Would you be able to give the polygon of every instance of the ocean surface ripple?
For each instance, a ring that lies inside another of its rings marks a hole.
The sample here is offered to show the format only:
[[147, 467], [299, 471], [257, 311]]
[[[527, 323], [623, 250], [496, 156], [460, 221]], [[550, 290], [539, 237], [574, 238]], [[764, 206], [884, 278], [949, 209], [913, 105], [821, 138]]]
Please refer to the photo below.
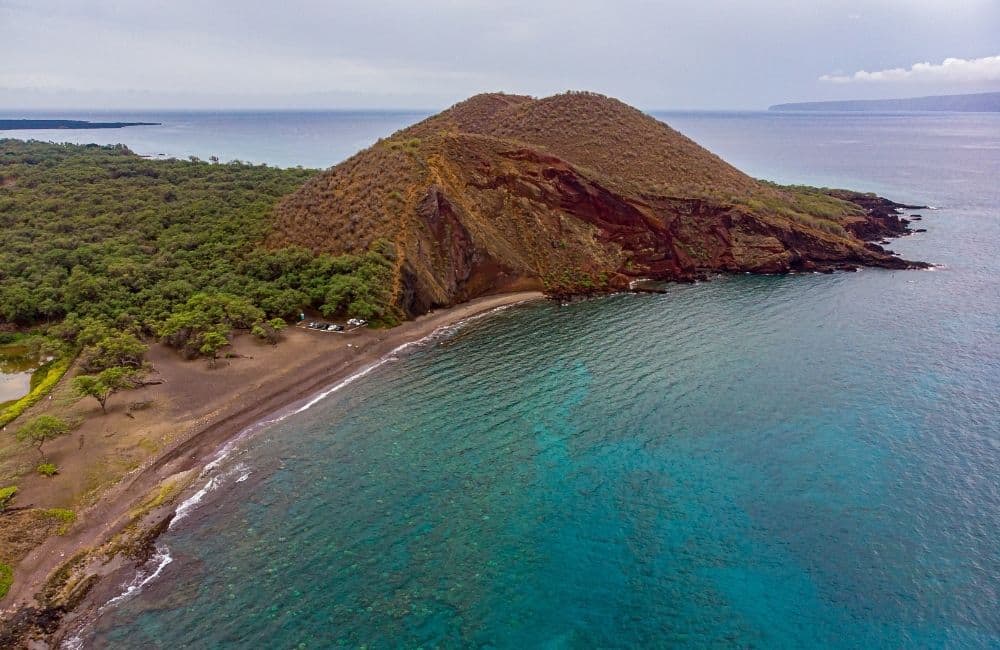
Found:
[[[1000, 267], [995, 242], [1000, 241], [1000, 152], [963, 144], [1000, 142], [1000, 122], [958, 120], [949, 130], [903, 119], [788, 117], [691, 116], [684, 131], [749, 167], [766, 158], [809, 170], [809, 181], [879, 190], [892, 198], [943, 206], [923, 213], [927, 232], [893, 243], [904, 256], [946, 264], [935, 272], [865, 270], [859, 273], [773, 277], [720, 277], [706, 283], [672, 286], [662, 295], [620, 295], [563, 305], [551, 302], [513, 307], [409, 350], [311, 407], [248, 436], [224, 461], [242, 477], [214, 489], [160, 540], [172, 559], [140, 593], [109, 608], [87, 634], [87, 647], [566, 647], [999, 647], [1000, 631]], [[769, 176], [791, 181], [793, 171], [776, 169]], [[849, 167], [869, 184], [844, 176]], [[883, 146], [864, 158], [871, 141]]]

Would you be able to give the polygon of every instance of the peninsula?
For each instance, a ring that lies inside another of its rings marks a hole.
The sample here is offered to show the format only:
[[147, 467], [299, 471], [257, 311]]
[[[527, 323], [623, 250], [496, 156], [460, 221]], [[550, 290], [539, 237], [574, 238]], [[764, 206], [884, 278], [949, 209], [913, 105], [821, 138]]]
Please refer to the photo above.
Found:
[[[42, 360], [26, 395], [0, 405], [0, 606], [0, 647], [24, 647], [31, 638], [56, 641], [117, 593], [118, 586], [149, 560], [156, 537], [169, 525], [178, 503], [199, 488], [199, 473], [221, 444], [279, 410], [370, 369], [399, 347], [473, 315], [528, 300], [628, 290], [636, 280], [691, 281], [719, 273], [833, 272], [867, 266], [894, 269], [924, 268], [926, 264], [901, 259], [875, 242], [911, 232], [898, 204], [871, 194], [774, 184], [753, 179], [665, 124], [612, 98], [577, 92], [540, 99], [499, 93], [478, 95], [373, 144], [330, 170], [281, 169], [241, 163], [143, 159], [122, 146], [82, 146], [0, 139], [0, 344], [33, 351]], [[309, 322], [368, 324], [342, 333], [308, 326]]]
[[157, 122], [93, 122], [78, 120], [50, 119], [0, 119], [0, 130], [33, 130], [56, 129], [114, 129], [135, 126], [157, 126], [162, 124]]
[[404, 318], [487, 293], [530, 288], [561, 295], [625, 289], [636, 278], [689, 281], [713, 272], [779, 273], [854, 268], [861, 265], [895, 268], [922, 266], [898, 258], [867, 240], [905, 232], [905, 224], [893, 215], [893, 206], [857, 193], [779, 186], [753, 179], [658, 120], [616, 100], [592, 93], [568, 93], [543, 99], [503, 94], [479, 95], [397, 133], [308, 181], [302, 188], [280, 202], [267, 242], [270, 247], [299, 246], [317, 253], [355, 254], [387, 241], [393, 245], [389, 307]]

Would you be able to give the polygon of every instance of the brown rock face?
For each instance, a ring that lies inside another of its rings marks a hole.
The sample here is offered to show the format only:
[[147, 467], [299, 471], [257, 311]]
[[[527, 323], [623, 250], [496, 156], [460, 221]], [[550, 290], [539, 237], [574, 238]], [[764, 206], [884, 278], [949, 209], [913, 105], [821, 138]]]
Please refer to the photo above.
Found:
[[755, 181], [660, 122], [617, 101], [595, 95], [574, 93], [541, 100], [498, 94], [478, 96], [396, 134], [313, 179], [278, 207], [271, 244], [296, 244], [331, 253], [359, 252], [381, 240], [393, 243], [397, 259], [396, 305], [409, 316], [492, 292], [539, 287], [559, 295], [622, 288], [633, 279], [689, 280], [711, 272], [783, 273], [795, 270], [829, 270], [867, 265], [900, 268], [916, 266], [864, 241], [906, 233], [906, 222], [895, 215], [900, 206], [876, 197], [848, 192], [779, 187]]

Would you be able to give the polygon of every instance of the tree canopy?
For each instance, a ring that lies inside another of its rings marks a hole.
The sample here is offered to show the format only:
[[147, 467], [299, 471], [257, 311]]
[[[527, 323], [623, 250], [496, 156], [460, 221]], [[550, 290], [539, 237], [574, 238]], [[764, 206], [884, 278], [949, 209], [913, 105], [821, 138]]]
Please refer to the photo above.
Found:
[[72, 384], [74, 391], [81, 397], [92, 397], [100, 404], [103, 413], [107, 412], [106, 405], [107, 401], [111, 396], [119, 391], [135, 387], [139, 378], [134, 370], [126, 367], [111, 367], [105, 369], [96, 375], [80, 375], [74, 378]]
[[45, 443], [66, 434], [71, 430], [71, 426], [63, 419], [50, 415], [41, 415], [23, 424], [17, 431], [16, 435], [17, 441], [26, 442], [36, 448], [40, 455], [44, 459], [42, 448]]
[[0, 139], [0, 321], [24, 325], [64, 321], [60, 332], [66, 339], [87, 347], [88, 373], [115, 365], [135, 365], [138, 337], [187, 329], [190, 312], [217, 306], [189, 303], [197, 296], [228, 296], [242, 300], [239, 307], [254, 318], [209, 318], [241, 329], [277, 317], [291, 317], [303, 308], [315, 308], [328, 315], [354, 316], [389, 324], [399, 317], [391, 307], [391, 270], [395, 253], [392, 245], [381, 241], [362, 254], [333, 256], [298, 247], [268, 248], [262, 243], [271, 225], [274, 204], [316, 173], [311, 170], [274, 168], [240, 163], [216, 164], [198, 161], [150, 160], [137, 156], [122, 146], [53, 144]]

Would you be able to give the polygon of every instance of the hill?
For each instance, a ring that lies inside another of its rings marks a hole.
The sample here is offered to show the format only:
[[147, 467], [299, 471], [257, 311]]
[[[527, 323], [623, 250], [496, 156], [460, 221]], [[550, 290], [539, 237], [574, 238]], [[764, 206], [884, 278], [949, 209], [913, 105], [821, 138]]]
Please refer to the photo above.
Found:
[[914, 265], [862, 240], [905, 231], [905, 223], [895, 216], [895, 205], [866, 195], [770, 185], [749, 177], [663, 123], [616, 100], [590, 93], [568, 93], [542, 99], [496, 93], [475, 96], [375, 144], [314, 178], [278, 204], [268, 246], [299, 246], [317, 253], [358, 254], [377, 246], [390, 246], [393, 263], [390, 302], [405, 317], [487, 293], [534, 287], [560, 295], [623, 288], [636, 279], [692, 280], [711, 272], [781, 273], [796, 270], [828, 270], [864, 265], [903, 268]]
[[934, 96], [898, 99], [830, 101], [779, 104], [769, 107], [770, 111], [939, 111], [962, 112], [1000, 112], [1000, 92]]

